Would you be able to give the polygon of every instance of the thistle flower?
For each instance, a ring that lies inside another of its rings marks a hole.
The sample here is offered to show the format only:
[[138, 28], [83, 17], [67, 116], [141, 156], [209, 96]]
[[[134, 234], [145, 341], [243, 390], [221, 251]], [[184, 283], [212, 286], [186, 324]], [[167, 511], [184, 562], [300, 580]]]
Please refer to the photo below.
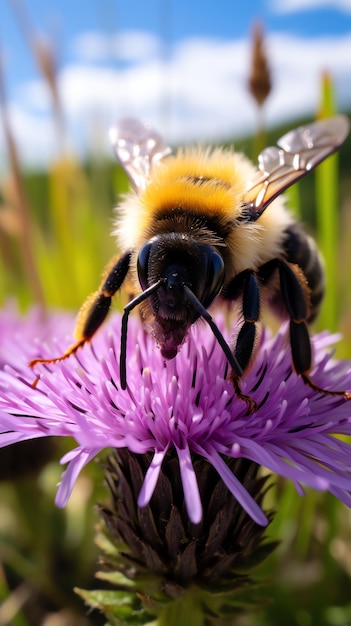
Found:
[[42, 307], [33, 307], [23, 316], [19, 314], [17, 306], [12, 300], [2, 309], [0, 309], [0, 370], [4, 369], [5, 365], [11, 362], [17, 363], [21, 363], [20, 369], [27, 370], [27, 364], [26, 355], [35, 350], [38, 343], [53, 342], [55, 337], [60, 337], [61, 341], [69, 341], [71, 337], [74, 318], [71, 314], [51, 311], [50, 313], [43, 312]]
[[[79, 473], [86, 463], [105, 448], [115, 448], [104, 469], [111, 494], [111, 506], [99, 508], [106, 527], [98, 536], [104, 570], [97, 575], [114, 586], [108, 591], [77, 591], [90, 606], [100, 608], [111, 623], [149, 623], [172, 626], [180, 622], [206, 624], [230, 623], [236, 614], [260, 600], [250, 572], [275, 546], [264, 541], [264, 529], [270, 518], [261, 508], [267, 481], [258, 475], [260, 464], [292, 480], [301, 493], [303, 484], [322, 490], [329, 490], [351, 507], [351, 446], [337, 436], [351, 432], [351, 405], [341, 398], [317, 394], [293, 373], [284, 327], [274, 338], [264, 331], [258, 355], [241, 386], [259, 405], [255, 414], [248, 414], [246, 403], [237, 398], [227, 377], [228, 367], [224, 354], [208, 327], [194, 326], [176, 359], [166, 362], [138, 319], [130, 319], [127, 349], [128, 387], [124, 392], [120, 387], [119, 364], [121, 316], [116, 314], [91, 343], [64, 362], [38, 368], [39, 383], [33, 388], [33, 373], [27, 365], [31, 358], [51, 356], [64, 351], [69, 339], [67, 333], [73, 323], [72, 317], [56, 315], [43, 322], [35, 311], [22, 320], [8, 309], [0, 315], [0, 338], [3, 350], [0, 365], [0, 446], [50, 436], [74, 437], [78, 445], [61, 459], [67, 465], [55, 500], [60, 507], [66, 503]], [[350, 364], [335, 361], [326, 351], [336, 338], [325, 333], [313, 338], [316, 365], [314, 381], [325, 388], [348, 388], [350, 381]], [[229, 341], [222, 318], [216, 321]]]
[[[5, 365], [12, 359], [22, 362], [25, 351], [24, 347], [33, 342], [33, 333], [43, 341], [51, 339], [58, 332], [63, 338], [66, 334], [68, 340], [71, 333], [73, 319], [71, 315], [63, 315], [59, 313], [50, 313], [47, 317], [40, 307], [32, 308], [23, 320], [19, 315], [15, 303], [10, 303], [1, 311], [0, 318], [0, 370], [4, 369]], [[13, 480], [23, 477], [35, 476], [54, 455], [58, 441], [51, 438], [45, 442], [39, 438], [34, 440], [21, 442], [16, 446], [9, 446], [0, 450], [0, 480]]]
[[[198, 482], [192, 460], [194, 455], [207, 460], [217, 472], [229, 491], [256, 524], [267, 525], [267, 518], [256, 499], [249, 493], [229, 466], [225, 458], [247, 459], [293, 481], [298, 491], [303, 494], [303, 485], [319, 490], [329, 491], [351, 507], [351, 446], [338, 435], [351, 435], [351, 404], [339, 397], [320, 395], [304, 384], [292, 369], [285, 327], [274, 338], [263, 332], [258, 353], [251, 370], [242, 383], [242, 389], [256, 401], [258, 408], [254, 414], [247, 414], [246, 404], [236, 397], [227, 375], [227, 361], [210, 330], [199, 324], [192, 329], [186, 342], [175, 359], [165, 362], [151, 337], [137, 319], [130, 320], [127, 350], [128, 386], [124, 392], [119, 385], [120, 316], [116, 314], [93, 341], [67, 360], [51, 366], [38, 366], [39, 382], [33, 389], [33, 374], [27, 364], [31, 358], [51, 356], [64, 351], [67, 344], [57, 324], [57, 340], [50, 345], [41, 341], [46, 327], [36, 328], [31, 319], [22, 323], [24, 337], [37, 335], [38, 339], [20, 340], [12, 330], [2, 349], [7, 361], [0, 375], [0, 447], [20, 441], [49, 436], [73, 437], [78, 445], [61, 459], [67, 465], [55, 500], [58, 506], [65, 506], [80, 470], [104, 448], [126, 449], [135, 454], [152, 454], [137, 499], [139, 508], [148, 505], [154, 492], [165, 457], [170, 450], [177, 455], [186, 509], [191, 523], [200, 524], [203, 512]], [[351, 388], [350, 363], [334, 360], [326, 350], [337, 338], [324, 332], [313, 339], [315, 369], [312, 379], [323, 388]], [[229, 341], [223, 321], [217, 322]]]

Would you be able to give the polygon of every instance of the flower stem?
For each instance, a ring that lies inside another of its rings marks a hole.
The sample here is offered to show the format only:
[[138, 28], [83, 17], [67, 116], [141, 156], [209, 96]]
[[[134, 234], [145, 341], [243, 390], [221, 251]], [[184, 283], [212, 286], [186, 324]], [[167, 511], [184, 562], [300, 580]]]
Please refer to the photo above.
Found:
[[190, 624], [193, 626], [205, 626], [205, 612], [201, 600], [201, 596], [196, 588], [190, 587], [181, 597], [165, 605], [158, 617], [157, 626], [178, 626], [181, 624]]

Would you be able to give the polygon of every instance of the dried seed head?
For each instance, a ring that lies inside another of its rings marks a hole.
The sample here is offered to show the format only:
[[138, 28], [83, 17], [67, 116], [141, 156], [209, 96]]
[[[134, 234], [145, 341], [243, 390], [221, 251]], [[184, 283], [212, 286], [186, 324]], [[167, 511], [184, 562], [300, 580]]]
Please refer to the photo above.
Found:
[[269, 95], [272, 86], [269, 66], [264, 44], [263, 28], [260, 24], [256, 23], [253, 28], [252, 39], [252, 50], [251, 69], [248, 81], [248, 87], [250, 92], [256, 101], [259, 107], [263, 105]]

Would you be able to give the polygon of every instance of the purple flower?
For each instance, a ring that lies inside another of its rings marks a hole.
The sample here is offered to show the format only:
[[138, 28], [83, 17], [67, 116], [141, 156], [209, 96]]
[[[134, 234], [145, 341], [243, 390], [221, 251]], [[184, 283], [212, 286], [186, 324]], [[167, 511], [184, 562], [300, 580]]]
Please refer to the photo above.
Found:
[[[36, 387], [31, 387], [35, 376], [27, 364], [30, 359], [38, 357], [48, 358], [63, 353], [69, 342], [68, 334], [74, 323], [70, 316], [57, 316], [39, 324], [34, 314], [13, 321], [14, 315], [5, 311], [0, 316], [0, 328], [8, 325], [9, 331], [2, 331], [2, 362], [7, 361], [0, 374], [0, 447], [41, 436], [72, 436], [79, 445], [62, 458], [62, 464], [68, 463], [58, 490], [56, 502], [60, 507], [66, 503], [81, 469], [104, 448], [126, 448], [137, 454], [154, 453], [138, 499], [140, 508], [148, 504], [155, 488], [163, 460], [171, 447], [177, 452], [187, 512], [192, 522], [198, 523], [202, 515], [202, 507], [191, 452], [201, 456], [210, 462], [239, 503], [258, 524], [265, 525], [268, 519], [228, 466], [225, 457], [249, 459], [293, 481], [299, 492], [303, 494], [303, 485], [319, 490], [327, 490], [351, 507], [351, 446], [339, 436], [351, 434], [351, 404], [341, 397], [322, 395], [313, 391], [293, 371], [285, 326], [274, 338], [264, 331], [251, 371], [242, 382], [242, 389], [258, 403], [258, 411], [248, 415], [246, 404], [235, 396], [231, 382], [226, 379], [227, 363], [222, 351], [209, 328], [201, 324], [193, 327], [186, 342], [175, 359], [165, 362], [152, 338], [136, 318], [129, 321], [127, 353], [128, 388], [123, 392], [119, 385], [120, 315], [116, 314], [88, 345], [63, 362], [48, 366], [36, 366], [40, 379]], [[328, 348], [338, 338], [322, 332], [312, 340], [316, 367], [312, 379], [325, 389], [351, 389], [350, 362], [333, 360]], [[48, 328], [55, 329], [57, 338], [48, 343]], [[220, 317], [217, 321], [225, 336], [230, 338]]]

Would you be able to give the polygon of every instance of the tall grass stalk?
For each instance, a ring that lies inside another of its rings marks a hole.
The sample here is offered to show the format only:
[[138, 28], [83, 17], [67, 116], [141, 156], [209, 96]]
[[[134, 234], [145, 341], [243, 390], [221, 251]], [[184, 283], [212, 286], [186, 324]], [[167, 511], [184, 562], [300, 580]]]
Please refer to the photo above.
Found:
[[64, 115], [56, 73], [57, 73], [57, 56], [52, 37], [48, 38], [44, 38], [36, 32], [30, 20], [24, 4], [21, 0], [11, 0], [11, 5], [20, 28], [27, 43], [33, 58], [36, 62], [45, 82], [52, 99], [53, 117], [56, 129], [59, 149], [62, 152], [64, 148], [66, 131], [65, 130]]
[[[315, 173], [315, 193], [317, 236], [318, 243], [325, 262], [326, 286], [326, 294], [322, 311], [319, 320], [319, 326], [333, 331], [337, 329], [339, 312], [338, 301], [339, 297], [337, 280], [338, 272], [337, 260], [339, 232], [338, 179], [338, 155], [334, 154], [319, 165]], [[321, 83], [321, 101], [317, 118], [322, 119], [335, 115], [336, 110], [333, 84], [330, 75], [324, 72]]]
[[11, 171], [11, 175], [13, 179], [16, 205], [14, 208], [18, 214], [18, 237], [23, 260], [23, 266], [27, 276], [28, 282], [32, 290], [34, 298], [44, 312], [45, 305], [44, 293], [38, 269], [37, 261], [35, 253], [33, 221], [31, 215], [31, 211], [28, 202], [16, 144], [13, 135], [6, 104], [6, 95], [2, 67], [0, 62], [0, 113], [2, 120], [5, 140], [7, 145]]

